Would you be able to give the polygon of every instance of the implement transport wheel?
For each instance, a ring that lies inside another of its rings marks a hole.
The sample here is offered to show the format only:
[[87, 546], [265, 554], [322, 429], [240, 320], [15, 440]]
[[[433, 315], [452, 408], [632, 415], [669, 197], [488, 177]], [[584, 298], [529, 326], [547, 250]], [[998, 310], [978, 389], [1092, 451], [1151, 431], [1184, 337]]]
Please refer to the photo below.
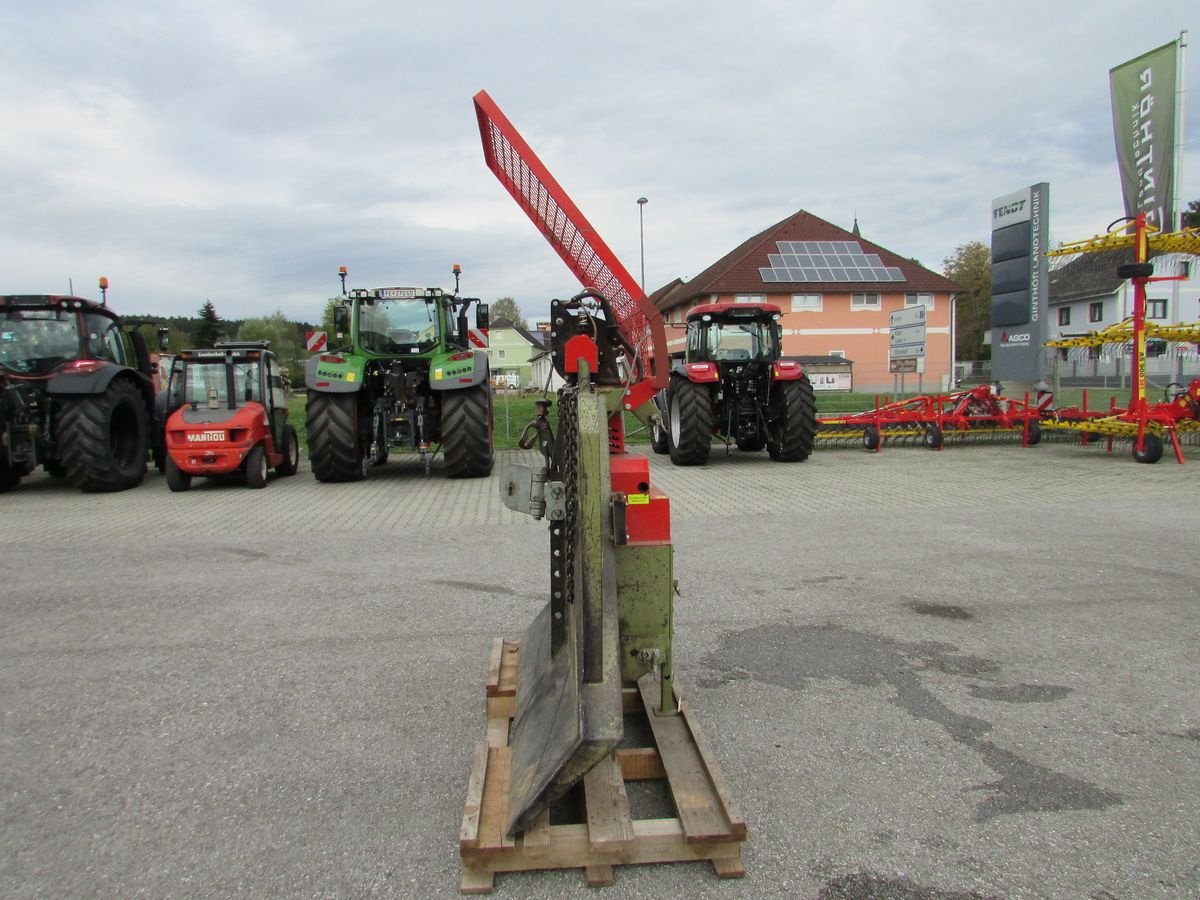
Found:
[[869, 451], [873, 451], [877, 450], [880, 444], [880, 433], [878, 428], [873, 425], [868, 425], [864, 430], [862, 440], [863, 448]]
[[461, 390], [447, 392], [443, 397], [441, 421], [442, 444], [447, 473], [452, 478], [489, 476], [493, 467], [493, 451], [491, 441], [491, 391], [487, 383]]
[[359, 481], [364, 474], [358, 436], [358, 396], [354, 394], [332, 394], [310, 391], [307, 398], [306, 417], [310, 462], [314, 477], [321, 482]]
[[260, 442], [248, 454], [245, 461], [245, 480], [247, 486], [256, 489], [264, 488], [267, 484], [268, 466], [264, 446]]
[[276, 474], [280, 476], [290, 476], [295, 474], [298, 468], [299, 460], [299, 447], [297, 434], [293, 426], [287, 425], [284, 429], [283, 440], [281, 450], [282, 460], [275, 468]]
[[940, 448], [943, 443], [943, 435], [939, 427], [933, 424], [927, 424], [925, 428], [922, 439], [925, 446], [935, 450]]
[[1163, 442], [1159, 436], [1150, 432], [1146, 432], [1143, 437], [1143, 450], [1139, 453], [1137, 449], [1136, 441], [1134, 442], [1133, 457], [1139, 463], [1151, 464], [1156, 463], [1160, 460], [1163, 454]]
[[677, 377], [672, 380], [668, 395], [669, 417], [669, 452], [673, 464], [680, 466], [702, 465], [706, 462], [709, 455], [713, 430], [710, 393], [706, 386], [696, 384], [683, 378]]
[[1027, 446], [1036, 446], [1040, 441], [1042, 436], [1040, 424], [1036, 422], [1030, 422], [1028, 426]]
[[806, 375], [797, 380], [776, 382], [771, 391], [770, 406], [768, 418], [773, 424], [772, 435], [767, 442], [768, 453], [773, 460], [785, 462], [804, 461], [811, 455], [813, 448], [816, 430], [816, 405], [812, 386]]
[[117, 378], [102, 394], [75, 398], [65, 403], [59, 423], [58, 440], [67, 477], [73, 485], [87, 492], [103, 492], [122, 491], [140, 484], [145, 474], [149, 431], [147, 415], [140, 390], [125, 378]]
[[1101, 435], [1094, 432], [1081, 432], [1081, 444], [1086, 445], [1092, 444], [1101, 440]]
[[656, 424], [652, 424], [650, 428], [650, 437], [652, 450], [657, 454], [665, 454], [669, 452], [669, 441], [666, 428]]
[[190, 488], [192, 480], [191, 475], [180, 470], [174, 460], [168, 456], [165, 461], [165, 476], [169, 490], [173, 492], [185, 492]]

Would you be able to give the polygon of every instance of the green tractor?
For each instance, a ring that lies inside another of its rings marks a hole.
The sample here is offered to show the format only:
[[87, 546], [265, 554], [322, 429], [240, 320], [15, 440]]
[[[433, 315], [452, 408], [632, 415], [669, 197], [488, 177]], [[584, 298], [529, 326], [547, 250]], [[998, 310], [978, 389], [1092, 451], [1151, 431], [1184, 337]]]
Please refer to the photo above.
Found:
[[[451, 295], [438, 288], [395, 287], [345, 290], [345, 267], [340, 271], [345, 301], [334, 308], [334, 329], [338, 339], [348, 333], [349, 343], [309, 358], [306, 370], [307, 403], [306, 420], [310, 466], [318, 482], [355, 481], [387, 460], [391, 447], [416, 449], [428, 472], [431, 458], [439, 445], [449, 477], [483, 477], [493, 471], [492, 404], [487, 353], [476, 346], [486, 346], [487, 306], [474, 298], [459, 298], [460, 267], [454, 265], [455, 291]], [[475, 328], [468, 327], [467, 311], [475, 303]]]

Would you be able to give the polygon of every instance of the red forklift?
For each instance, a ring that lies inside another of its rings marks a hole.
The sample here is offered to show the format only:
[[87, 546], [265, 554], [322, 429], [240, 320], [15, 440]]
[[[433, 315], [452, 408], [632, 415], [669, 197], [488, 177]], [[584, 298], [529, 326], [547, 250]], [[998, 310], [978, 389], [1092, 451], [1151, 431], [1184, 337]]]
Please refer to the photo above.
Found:
[[217, 342], [212, 348], [184, 350], [174, 359], [166, 392], [165, 438], [166, 455], [165, 472], [168, 486], [173, 493], [189, 490], [193, 477], [241, 475], [249, 488], [264, 488], [271, 468], [280, 476], [292, 476], [298, 469], [299, 447], [295, 430], [287, 421], [288, 412], [281, 368], [267, 341], [249, 342]]

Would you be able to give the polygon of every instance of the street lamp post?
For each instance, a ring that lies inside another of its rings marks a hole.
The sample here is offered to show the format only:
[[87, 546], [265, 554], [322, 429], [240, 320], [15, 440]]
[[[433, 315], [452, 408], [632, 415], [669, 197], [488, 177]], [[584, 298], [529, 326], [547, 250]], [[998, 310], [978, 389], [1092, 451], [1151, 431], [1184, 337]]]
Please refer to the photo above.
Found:
[[639, 197], [636, 201], [639, 207], [639, 229], [640, 245], [641, 267], [641, 288], [645, 294], [645, 268], [644, 245], [644, 218], [643, 213], [644, 207], [648, 200], [646, 197]]

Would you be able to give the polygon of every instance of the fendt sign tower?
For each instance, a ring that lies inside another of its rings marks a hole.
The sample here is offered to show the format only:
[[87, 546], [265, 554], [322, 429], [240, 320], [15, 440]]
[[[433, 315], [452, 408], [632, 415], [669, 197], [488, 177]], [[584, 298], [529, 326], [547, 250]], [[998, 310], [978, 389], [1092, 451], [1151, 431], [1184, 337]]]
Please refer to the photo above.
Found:
[[1049, 183], [1040, 183], [992, 200], [991, 258], [992, 322], [991, 336], [993, 380], [1002, 382], [1007, 390], [1030, 388], [1045, 377], [1045, 352], [1042, 345], [1047, 338], [1047, 303], [1049, 295], [1049, 274], [1046, 256], [1049, 228]]

